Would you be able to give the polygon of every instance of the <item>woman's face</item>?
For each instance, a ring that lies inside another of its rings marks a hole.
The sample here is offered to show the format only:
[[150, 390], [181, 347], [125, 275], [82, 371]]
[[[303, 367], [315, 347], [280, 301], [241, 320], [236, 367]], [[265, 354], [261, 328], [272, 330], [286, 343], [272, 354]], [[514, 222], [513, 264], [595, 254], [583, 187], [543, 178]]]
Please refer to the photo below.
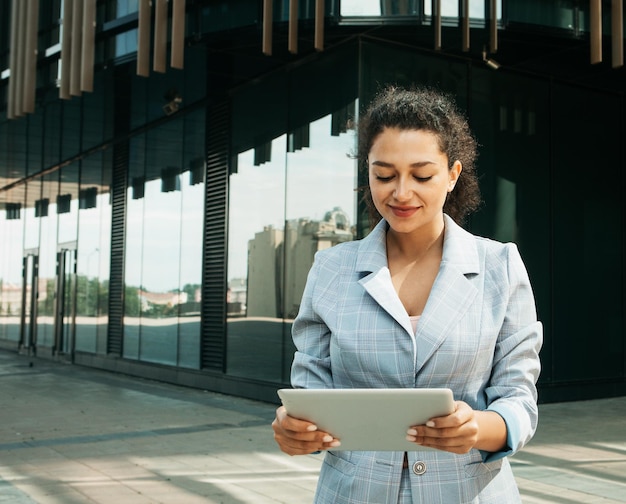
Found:
[[368, 156], [369, 184], [374, 205], [393, 231], [400, 233], [440, 231], [443, 224], [443, 208], [447, 194], [454, 186], [461, 172], [461, 163], [457, 160], [449, 170], [447, 155], [440, 151], [437, 134], [424, 130], [406, 130], [395, 128], [386, 128], [374, 140]]

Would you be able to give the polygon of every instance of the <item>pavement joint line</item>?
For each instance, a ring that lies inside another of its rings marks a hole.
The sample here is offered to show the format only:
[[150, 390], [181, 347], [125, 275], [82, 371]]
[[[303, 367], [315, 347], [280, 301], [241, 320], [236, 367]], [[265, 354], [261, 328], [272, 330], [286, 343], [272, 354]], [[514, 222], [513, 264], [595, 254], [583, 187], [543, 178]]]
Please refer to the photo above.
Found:
[[237, 429], [261, 426], [266, 426], [266, 420], [246, 420], [237, 424], [225, 423], [205, 424], [205, 425], [182, 427], [175, 427], [142, 431], [114, 433], [108, 434], [89, 435], [37, 440], [29, 439], [11, 443], [4, 443], [0, 444], [0, 451], [5, 451], [54, 446], [115, 441], [129, 439], [184, 434], [205, 432], [226, 429]]
[[[543, 466], [541, 469], [541, 478], [534, 477], [532, 479], [541, 481], [552, 486], [589, 495], [600, 496], [606, 498], [615, 498], [616, 493], [626, 494], [626, 483], [610, 481], [605, 478], [581, 473], [580, 471], [563, 469], [555, 469]], [[515, 467], [513, 468], [515, 476], [527, 479], [538, 471], [536, 466], [532, 468]], [[593, 494], [588, 490], [593, 487]]]

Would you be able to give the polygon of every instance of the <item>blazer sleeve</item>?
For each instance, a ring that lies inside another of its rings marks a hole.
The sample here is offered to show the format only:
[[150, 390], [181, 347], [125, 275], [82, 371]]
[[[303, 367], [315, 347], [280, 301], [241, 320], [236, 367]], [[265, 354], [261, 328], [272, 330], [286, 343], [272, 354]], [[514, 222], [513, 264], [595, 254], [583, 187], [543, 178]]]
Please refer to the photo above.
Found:
[[539, 352], [543, 339], [543, 326], [537, 319], [534, 298], [528, 275], [517, 248], [514, 244], [507, 244], [508, 300], [504, 320], [497, 340], [491, 378], [486, 390], [488, 410], [494, 411], [502, 416], [507, 426], [507, 449], [500, 452], [483, 454], [485, 461], [493, 461], [516, 452], [524, 446], [533, 436], [537, 426], [538, 416], [536, 383], [540, 372]]
[[296, 348], [291, 371], [291, 383], [293, 388], [333, 388], [330, 354], [330, 331], [328, 327], [315, 310], [314, 301], [325, 294], [320, 292], [320, 275], [324, 270], [318, 254], [308, 275], [298, 314], [292, 325], [292, 338]]

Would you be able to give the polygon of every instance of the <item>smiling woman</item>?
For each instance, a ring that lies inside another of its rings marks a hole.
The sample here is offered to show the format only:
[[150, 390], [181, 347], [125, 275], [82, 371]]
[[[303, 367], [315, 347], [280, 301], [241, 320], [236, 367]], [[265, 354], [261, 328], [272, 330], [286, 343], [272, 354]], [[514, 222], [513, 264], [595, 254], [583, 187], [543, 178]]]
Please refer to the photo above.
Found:
[[521, 502], [507, 456], [519, 450], [533, 436], [537, 423], [536, 384], [540, 367], [538, 354], [542, 341], [542, 325], [537, 320], [530, 282], [516, 246], [476, 237], [456, 224], [478, 205], [479, 195], [473, 164], [477, 148], [466, 121], [450, 99], [434, 91], [391, 88], [379, 94], [359, 122], [358, 158], [368, 170], [369, 185], [366, 195], [379, 221], [366, 238], [317, 252], [291, 333], [297, 349], [290, 378], [294, 388], [450, 388], [455, 395], [455, 412], [407, 428], [406, 439], [416, 445], [412, 451], [344, 451], [339, 439], [308, 421], [288, 416], [283, 406], [278, 408], [273, 425], [275, 439], [283, 451], [291, 455], [327, 450], [320, 474], [315, 502], [438, 503], [461, 502]]

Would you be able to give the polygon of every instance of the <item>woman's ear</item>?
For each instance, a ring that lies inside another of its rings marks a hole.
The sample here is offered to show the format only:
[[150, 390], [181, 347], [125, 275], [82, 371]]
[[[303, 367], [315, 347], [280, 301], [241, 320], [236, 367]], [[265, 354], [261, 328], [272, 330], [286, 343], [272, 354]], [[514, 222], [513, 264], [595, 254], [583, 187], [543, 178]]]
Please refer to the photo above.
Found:
[[449, 170], [449, 181], [448, 192], [452, 192], [460, 175], [462, 171], [462, 163], [457, 159]]

